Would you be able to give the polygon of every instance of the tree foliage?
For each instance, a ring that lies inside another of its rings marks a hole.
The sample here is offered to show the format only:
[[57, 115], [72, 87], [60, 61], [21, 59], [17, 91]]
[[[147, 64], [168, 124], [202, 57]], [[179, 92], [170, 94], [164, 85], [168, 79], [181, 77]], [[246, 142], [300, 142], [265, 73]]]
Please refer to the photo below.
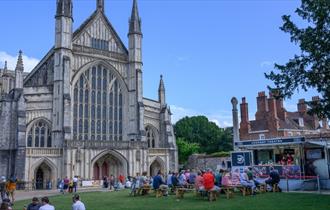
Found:
[[184, 138], [178, 138], [176, 141], [178, 147], [179, 161], [181, 163], [185, 163], [190, 155], [197, 153], [199, 153], [198, 152], [200, 148], [199, 144], [195, 143], [191, 143], [187, 142]]
[[200, 147], [198, 152], [210, 154], [215, 152], [222, 151], [228, 151], [232, 150], [232, 133], [230, 129], [226, 129], [220, 128], [214, 123], [209, 121], [205, 116], [196, 116], [192, 117], [186, 117], [180, 120], [176, 123], [174, 127], [176, 138], [181, 138], [185, 139], [188, 143], [197, 143]]
[[300, 47], [301, 51], [299, 55], [295, 55], [285, 65], [275, 64], [275, 68], [280, 72], [275, 73], [273, 70], [269, 74], [265, 74], [266, 77], [274, 82], [276, 87], [273, 88], [269, 87], [269, 89], [277, 89], [280, 97], [289, 98], [293, 95], [295, 91], [301, 89], [305, 91], [312, 88], [318, 91], [322, 97], [319, 102], [308, 102], [311, 109], [311, 113], [317, 114], [321, 118], [326, 117], [330, 118], [330, 0], [302, 0], [300, 8], [297, 8], [295, 12], [299, 16], [307, 23], [307, 27], [300, 27], [292, 21], [290, 15], [286, 15], [282, 16], [283, 22], [283, 26], [279, 28], [290, 35], [291, 41]]

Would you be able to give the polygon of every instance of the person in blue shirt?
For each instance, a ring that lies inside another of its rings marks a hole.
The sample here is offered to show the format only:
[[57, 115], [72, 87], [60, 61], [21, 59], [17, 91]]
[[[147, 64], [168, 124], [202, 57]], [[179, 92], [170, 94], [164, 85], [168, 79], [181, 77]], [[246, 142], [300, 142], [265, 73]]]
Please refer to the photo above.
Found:
[[168, 191], [168, 187], [164, 181], [162, 175], [161, 171], [158, 171], [157, 175], [153, 178], [153, 189], [155, 190], [160, 189], [165, 197], [166, 195], [167, 197]]

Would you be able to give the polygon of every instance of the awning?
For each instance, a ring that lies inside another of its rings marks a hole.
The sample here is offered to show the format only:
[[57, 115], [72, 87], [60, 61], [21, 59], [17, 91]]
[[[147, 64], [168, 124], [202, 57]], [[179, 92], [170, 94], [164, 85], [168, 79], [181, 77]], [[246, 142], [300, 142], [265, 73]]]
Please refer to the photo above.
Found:
[[306, 141], [306, 143], [320, 146], [330, 148], [330, 141], [317, 141], [313, 140], [315, 141]]
[[293, 138], [281, 138], [271, 139], [253, 140], [244, 140], [237, 142], [235, 142], [235, 145], [242, 148], [242, 147], [244, 148], [253, 147], [253, 148], [257, 147], [272, 146], [291, 145], [297, 144], [301, 144], [305, 142], [305, 139], [302, 137], [295, 137]]

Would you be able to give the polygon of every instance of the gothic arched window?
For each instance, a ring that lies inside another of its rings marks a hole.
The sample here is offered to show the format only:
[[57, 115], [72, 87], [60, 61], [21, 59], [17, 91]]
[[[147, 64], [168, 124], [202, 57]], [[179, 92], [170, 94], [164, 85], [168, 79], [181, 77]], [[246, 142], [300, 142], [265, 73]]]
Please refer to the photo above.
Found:
[[27, 147], [43, 147], [41, 148], [48, 147], [52, 147], [51, 127], [50, 126], [50, 125], [43, 120], [38, 120], [40, 121], [35, 122], [30, 129], [27, 136]]
[[122, 123], [123, 119], [122, 117], [123, 103], [121, 86], [117, 77], [113, 73], [113, 72], [101, 65], [96, 65], [82, 73], [74, 86], [73, 121], [73, 140], [94, 140], [103, 141], [122, 140]]
[[148, 148], [155, 148], [156, 146], [156, 134], [154, 129], [149, 126], [147, 126], [146, 129], [146, 136], [148, 144]]

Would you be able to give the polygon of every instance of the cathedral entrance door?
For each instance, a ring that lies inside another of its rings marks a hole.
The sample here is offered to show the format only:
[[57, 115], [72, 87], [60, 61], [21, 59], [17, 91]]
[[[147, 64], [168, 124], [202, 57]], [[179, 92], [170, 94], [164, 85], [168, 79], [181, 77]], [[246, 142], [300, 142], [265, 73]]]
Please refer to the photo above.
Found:
[[160, 171], [163, 173], [165, 173], [164, 169], [164, 165], [162, 160], [158, 159], [154, 160], [150, 166], [150, 176], [153, 176], [158, 175], [156, 174]]
[[37, 169], [36, 178], [36, 189], [43, 189], [44, 175], [43, 171], [40, 167]]

